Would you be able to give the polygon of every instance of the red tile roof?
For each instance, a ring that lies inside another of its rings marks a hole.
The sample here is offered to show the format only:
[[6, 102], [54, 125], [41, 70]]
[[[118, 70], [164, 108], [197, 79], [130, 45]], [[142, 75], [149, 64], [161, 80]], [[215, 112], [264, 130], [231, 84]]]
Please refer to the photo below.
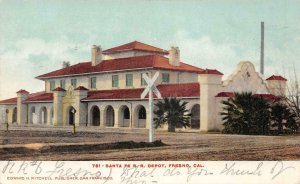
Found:
[[[51, 93], [46, 93], [43, 91], [41, 92], [40, 92], [29, 94], [29, 97], [24, 101], [23, 102], [29, 102], [44, 101], [42, 102], [47, 101], [53, 101], [53, 94]], [[9, 98], [11, 99], [7, 99], [0, 101], [0, 104], [17, 104], [17, 98]]]
[[199, 73], [202, 74], [211, 74], [222, 75], [224, 74], [219, 71], [215, 69], [206, 69], [201, 72]]
[[[163, 97], [195, 97], [199, 98], [200, 94], [200, 88], [199, 83], [187, 83], [183, 84], [168, 84], [158, 85], [158, 89]], [[88, 91], [88, 96], [85, 100], [108, 99], [126, 99], [137, 98], [139, 99], [142, 92], [143, 92], [144, 88], [136, 88], [134, 89], [125, 89], [103, 90]], [[28, 98], [24, 102], [24, 103], [35, 102], [49, 102], [53, 101], [53, 93], [47, 93], [43, 92], [39, 92], [30, 94]], [[0, 104], [16, 104], [17, 102], [17, 98], [12, 98], [0, 101]]]
[[142, 56], [125, 58], [121, 58], [108, 60], [104, 60], [99, 64], [93, 67], [90, 62], [79, 63], [68, 67], [64, 68], [48, 73], [38, 76], [39, 79], [70, 75], [76, 75], [90, 73], [97, 73], [115, 71], [121, 70], [149, 68], [150, 69], [161, 69], [181, 71], [194, 72], [199, 73], [204, 71], [203, 69], [189, 65], [184, 63], [180, 63], [180, 66], [174, 66], [169, 64], [169, 59], [158, 55], [148, 55], [146, 56]]
[[88, 89], [82, 86], [80, 86], [74, 89], [75, 90], [88, 90]]
[[25, 103], [30, 102], [49, 102], [47, 101], [52, 102], [53, 100], [53, 93], [49, 93], [41, 92], [39, 93], [31, 94], [28, 99], [27, 99], [24, 101]]
[[66, 91], [66, 90], [60, 87], [58, 87], [53, 90], [54, 91]]
[[3, 100], [0, 101], [0, 104], [16, 104], [17, 102], [17, 98], [15, 98], [17, 97]]
[[[281, 99], [281, 97], [273, 95], [274, 94], [255, 94], [255, 96], [259, 96], [268, 100], [272, 100], [277, 101]], [[233, 97], [235, 96], [234, 93], [235, 92], [221, 92], [217, 94], [216, 97]]]
[[111, 48], [103, 51], [102, 53], [105, 54], [109, 54], [119, 52], [130, 51], [134, 50], [143, 51], [151, 52], [155, 53], [164, 54], [164, 55], [168, 54], [168, 51], [162, 49], [149, 45], [136, 41], [135, 41], [123, 45]]
[[234, 95], [234, 93], [232, 92], [221, 92], [217, 94], [216, 97], [233, 97]]
[[287, 79], [281, 76], [277, 75], [272, 75], [272, 76], [266, 79], [267, 80], [276, 80], [287, 81]]
[[[88, 92], [88, 96], [85, 100], [84, 98], [83, 101], [101, 100], [110, 99], [140, 99], [140, 96], [144, 89], [145, 88], [138, 88], [134, 89], [128, 89], [108, 90], [104, 90], [90, 91]], [[157, 87], [163, 97], [194, 97], [199, 98], [200, 94], [200, 88], [199, 83], [187, 83], [183, 84], [170, 84], [158, 85]]]
[[23, 89], [20, 90], [15, 93], [29, 93], [29, 92]]
[[280, 96], [276, 96], [272, 94], [256, 94], [254, 95], [259, 96], [268, 100], [277, 101], [281, 100], [282, 98]]

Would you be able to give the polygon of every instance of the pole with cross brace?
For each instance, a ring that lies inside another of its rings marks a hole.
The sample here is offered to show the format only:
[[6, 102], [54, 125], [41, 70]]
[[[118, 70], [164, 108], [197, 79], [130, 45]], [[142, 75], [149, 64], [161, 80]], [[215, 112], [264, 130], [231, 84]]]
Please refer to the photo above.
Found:
[[141, 98], [143, 99], [145, 98], [148, 93], [149, 93], [149, 129], [149, 142], [154, 142], [154, 132], [153, 115], [153, 91], [157, 97], [157, 98], [161, 99], [162, 98], [160, 93], [155, 85], [155, 81], [158, 77], [159, 76], [159, 72], [156, 72], [151, 80], [151, 78], [150, 78], [145, 74], [142, 75], [143, 79], [146, 81], [147, 85], [143, 92], [142, 91]]

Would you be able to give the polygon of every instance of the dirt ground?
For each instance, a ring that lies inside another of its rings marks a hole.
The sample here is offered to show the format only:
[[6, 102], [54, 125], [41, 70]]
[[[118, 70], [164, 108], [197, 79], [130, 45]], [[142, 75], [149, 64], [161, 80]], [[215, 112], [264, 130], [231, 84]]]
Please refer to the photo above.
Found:
[[[174, 160], [178, 161], [183, 160], [300, 160], [300, 136], [256, 136], [236, 135], [212, 134], [202, 134], [198, 132], [181, 132], [171, 133], [160, 131], [155, 133], [155, 139], [159, 140], [168, 145], [162, 147], [140, 148], [131, 149], [91, 150], [93, 151], [85, 150], [78, 152], [73, 150], [69, 150], [61, 152], [44, 152], [38, 151], [48, 146], [67, 145], [73, 144], [78, 145], [88, 145], [92, 146], [98, 144], [126, 141], [132, 141], [139, 142], [148, 140], [148, 134], [147, 130], [121, 130], [115, 129], [95, 130], [91, 129], [87, 130], [79, 130], [75, 136], [71, 132], [72, 129], [57, 129], [31, 128], [25, 127], [23, 128], [17, 128], [8, 132], [0, 129], [0, 160], [164, 160]], [[17, 151], [10, 151], [20, 147], [25, 147], [34, 151], [34, 153], [20, 153]]]

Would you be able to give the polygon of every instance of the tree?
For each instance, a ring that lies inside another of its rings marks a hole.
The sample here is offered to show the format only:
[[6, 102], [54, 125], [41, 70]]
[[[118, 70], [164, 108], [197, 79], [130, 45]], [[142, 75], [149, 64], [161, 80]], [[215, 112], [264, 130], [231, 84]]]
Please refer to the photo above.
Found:
[[261, 97], [253, 95], [251, 92], [243, 92], [241, 93], [235, 93], [234, 97], [231, 97], [228, 99], [221, 102], [225, 105], [223, 109], [224, 111], [220, 114], [224, 117], [222, 117], [224, 128], [223, 133], [243, 134], [264, 134], [262, 135], [268, 134], [269, 130], [270, 120], [270, 114], [269, 109], [270, 107], [268, 101], [267, 101]]
[[287, 94], [284, 93], [282, 94], [281, 95], [287, 106], [292, 112], [296, 117], [295, 116], [296, 122], [296, 124], [299, 128], [300, 124], [300, 93], [299, 78], [296, 71], [295, 66], [293, 68], [293, 74], [289, 73], [289, 79], [290, 77], [288, 84], [286, 88], [287, 90]]
[[293, 132], [297, 131], [298, 127], [295, 120], [296, 116], [294, 112], [290, 110], [287, 106], [281, 103], [276, 103], [271, 106], [271, 117], [272, 121], [273, 121], [271, 126], [277, 128], [277, 132], [280, 134], [284, 133], [284, 127], [289, 129]]
[[183, 127], [187, 127], [191, 126], [190, 123], [190, 114], [188, 114], [188, 110], [186, 108], [187, 102], [183, 101], [183, 102], [175, 97], [170, 97], [172, 98], [165, 98], [161, 101], [159, 101], [154, 105], [158, 108], [153, 112], [156, 116], [154, 119], [155, 128], [159, 127], [163, 124], [167, 123], [168, 125], [168, 132], [175, 132], [175, 129], [177, 125], [182, 125]]

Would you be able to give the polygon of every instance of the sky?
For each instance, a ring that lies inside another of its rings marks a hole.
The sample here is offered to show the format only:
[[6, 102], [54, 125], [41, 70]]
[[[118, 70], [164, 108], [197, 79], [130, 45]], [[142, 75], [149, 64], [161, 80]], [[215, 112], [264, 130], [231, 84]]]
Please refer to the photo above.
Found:
[[217, 69], [225, 74], [224, 78], [232, 73], [239, 61], [252, 61], [259, 72], [260, 44], [260, 22], [264, 20], [265, 28], [265, 78], [275, 73], [289, 78], [292, 70], [300, 71], [300, 0], [181, 0], [126, 0], [120, 1], [98, 0], [50, 0], [46, 1], [30, 0], [0, 0], [0, 100], [16, 96], [16, 90], [25, 89], [31, 93], [44, 90], [44, 83], [34, 77], [61, 68], [63, 61], [69, 61], [73, 64], [90, 61], [90, 50], [92, 45], [100, 45], [104, 50], [116, 46], [137, 40], [148, 44], [168, 50], [171, 46], [179, 46], [181, 53], [181, 58], [183, 62], [202, 68]]

